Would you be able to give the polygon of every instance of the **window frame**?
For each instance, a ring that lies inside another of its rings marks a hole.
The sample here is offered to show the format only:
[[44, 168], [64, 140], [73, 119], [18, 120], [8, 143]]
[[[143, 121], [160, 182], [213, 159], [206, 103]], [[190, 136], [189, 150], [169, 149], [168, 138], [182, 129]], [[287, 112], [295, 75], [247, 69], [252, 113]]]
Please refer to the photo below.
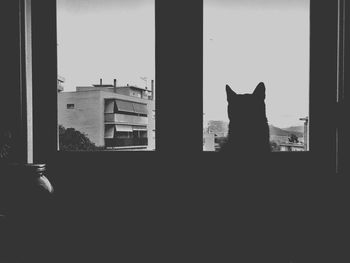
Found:
[[[303, 152], [272, 152], [270, 155], [273, 163], [282, 170], [287, 166], [297, 176], [300, 174], [305, 175], [305, 173], [311, 174], [319, 170], [323, 174], [334, 174], [336, 171], [336, 124], [333, 116], [336, 116], [336, 97], [338, 86], [337, 63], [338, 37], [338, 1], [322, 1], [310, 0], [310, 41], [309, 92], [309, 151]], [[212, 158], [221, 159], [220, 154], [213, 152], [205, 152]], [[326, 127], [322, 116], [326, 116], [330, 121]], [[290, 163], [299, 164], [291, 168]], [[324, 87], [322, 90], [318, 87]]]
[[336, 115], [337, 113], [336, 146], [336, 173], [340, 175], [345, 175], [349, 170], [349, 165], [346, 160], [347, 152], [348, 154], [347, 146], [349, 145], [349, 141], [347, 138], [347, 134], [349, 134], [349, 129], [346, 123], [346, 112], [349, 112], [349, 104], [347, 96], [346, 86], [348, 86], [349, 78], [350, 71], [347, 65], [349, 61], [349, 53], [346, 47], [350, 47], [350, 34], [348, 29], [349, 25], [346, 24], [350, 16], [350, 5], [344, 0], [338, 0], [338, 47], [338, 55], [337, 59], [338, 67], [337, 71], [338, 75], [337, 104]]
[[[152, 160], [165, 158], [164, 156], [191, 158], [195, 155], [198, 160], [205, 161], [207, 157], [212, 163], [218, 163], [222, 154], [202, 152], [202, 148], [203, 68], [203, 0], [194, 1], [183, 9], [181, 3], [166, 3], [159, 0], [155, 0], [156, 32], [156, 80], [158, 88], [156, 95], [156, 110], [157, 114], [156, 133], [157, 148], [155, 152], [140, 153], [143, 159]], [[291, 162], [300, 164], [294, 169], [299, 172], [301, 166], [307, 172], [321, 171], [325, 174], [334, 174], [336, 162], [335, 156], [336, 124], [333, 117], [336, 113], [337, 102], [336, 98], [337, 90], [338, 6], [339, 2], [310, 0], [310, 130], [310, 152], [270, 153], [278, 167], [285, 167]], [[32, 13], [33, 74], [34, 162], [55, 162], [54, 160], [64, 161], [68, 158], [82, 159], [87, 158], [108, 160], [129, 158], [129, 154], [118, 152], [110, 152], [72, 153], [57, 151], [57, 90], [46, 88], [57, 86], [57, 69], [56, 0], [51, 0], [44, 3], [33, 2]], [[180, 129], [176, 120], [181, 116], [181, 126], [190, 128]], [[177, 52], [168, 52], [174, 49], [181, 50], [180, 56]], [[325, 127], [325, 118], [330, 123]], [[181, 22], [177, 19], [181, 12]], [[173, 71], [178, 77], [174, 79]], [[47, 12], [40, 12], [44, 8]], [[41, 123], [46, 123], [45, 128]]]

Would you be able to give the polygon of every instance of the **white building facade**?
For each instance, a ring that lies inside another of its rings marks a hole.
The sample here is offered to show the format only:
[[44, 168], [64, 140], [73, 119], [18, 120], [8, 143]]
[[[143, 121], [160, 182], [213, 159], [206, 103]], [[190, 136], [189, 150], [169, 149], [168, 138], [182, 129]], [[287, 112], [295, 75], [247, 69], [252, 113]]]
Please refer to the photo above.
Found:
[[58, 92], [58, 123], [65, 128], [73, 128], [85, 134], [95, 145], [113, 149], [140, 149], [155, 150], [155, 106], [153, 92], [153, 84], [150, 91], [145, 88], [141, 88], [134, 86], [116, 87], [116, 80], [113, 85], [95, 85], [87, 87], [77, 87], [75, 92]]

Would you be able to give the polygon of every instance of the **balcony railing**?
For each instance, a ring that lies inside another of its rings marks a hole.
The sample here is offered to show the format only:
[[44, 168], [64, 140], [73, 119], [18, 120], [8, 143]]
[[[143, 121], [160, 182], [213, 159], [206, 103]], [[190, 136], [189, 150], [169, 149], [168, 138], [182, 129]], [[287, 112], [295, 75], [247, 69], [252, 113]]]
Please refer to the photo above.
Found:
[[108, 147], [117, 147], [136, 146], [147, 146], [148, 144], [148, 138], [116, 138], [112, 139], [106, 139], [105, 142], [105, 146]]

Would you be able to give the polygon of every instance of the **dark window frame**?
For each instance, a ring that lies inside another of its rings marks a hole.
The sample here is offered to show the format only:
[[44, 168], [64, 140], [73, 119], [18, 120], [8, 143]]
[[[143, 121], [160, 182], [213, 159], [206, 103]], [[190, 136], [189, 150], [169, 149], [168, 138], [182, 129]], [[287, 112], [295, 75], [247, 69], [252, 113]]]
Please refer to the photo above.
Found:
[[[163, 156], [181, 156], [181, 159], [195, 156], [204, 163], [207, 159], [214, 163], [219, 161], [221, 154], [202, 152], [202, 112], [203, 104], [202, 99], [203, 69], [203, 4], [202, 0], [194, 1], [184, 8], [181, 3], [167, 3], [155, 0], [156, 18], [156, 83], [159, 88], [156, 97], [156, 107], [157, 115], [156, 132], [157, 148], [155, 152], [141, 153], [143, 159], [166, 158]], [[334, 119], [336, 113], [337, 103], [336, 99], [337, 89], [338, 5], [337, 1], [324, 1], [311, 0], [310, 7], [310, 137], [310, 152], [294, 153], [272, 153], [271, 155], [280, 167], [288, 165], [290, 161], [299, 164], [297, 170], [302, 167], [311, 172], [317, 170], [334, 174], [336, 163], [335, 155], [336, 123]], [[108, 160], [128, 158], [128, 154], [116, 152], [80, 153], [66, 153], [57, 151], [57, 90], [46, 88], [57, 86], [57, 69], [56, 0], [39, 3], [33, 1], [32, 11], [33, 15], [33, 82], [34, 126], [34, 162], [52, 162], [57, 159], [63, 161], [69, 158], [99, 158]], [[182, 125], [187, 129], [179, 129], [177, 120], [181, 115]], [[178, 76], [178, 80], [174, 80], [173, 71]], [[182, 52], [168, 52], [175, 49]], [[174, 96], [179, 92], [184, 92], [179, 96]], [[182, 20], [178, 20], [180, 12]], [[40, 12], [44, 8], [47, 12]], [[329, 125], [325, 126], [325, 119]], [[45, 128], [41, 123], [46, 123]]]

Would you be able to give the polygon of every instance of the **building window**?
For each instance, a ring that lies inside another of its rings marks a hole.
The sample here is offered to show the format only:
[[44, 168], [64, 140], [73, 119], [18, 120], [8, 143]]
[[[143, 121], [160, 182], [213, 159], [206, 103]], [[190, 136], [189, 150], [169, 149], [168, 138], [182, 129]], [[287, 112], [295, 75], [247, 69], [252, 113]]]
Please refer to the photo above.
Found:
[[67, 104], [67, 109], [74, 109], [75, 108], [75, 104]]

